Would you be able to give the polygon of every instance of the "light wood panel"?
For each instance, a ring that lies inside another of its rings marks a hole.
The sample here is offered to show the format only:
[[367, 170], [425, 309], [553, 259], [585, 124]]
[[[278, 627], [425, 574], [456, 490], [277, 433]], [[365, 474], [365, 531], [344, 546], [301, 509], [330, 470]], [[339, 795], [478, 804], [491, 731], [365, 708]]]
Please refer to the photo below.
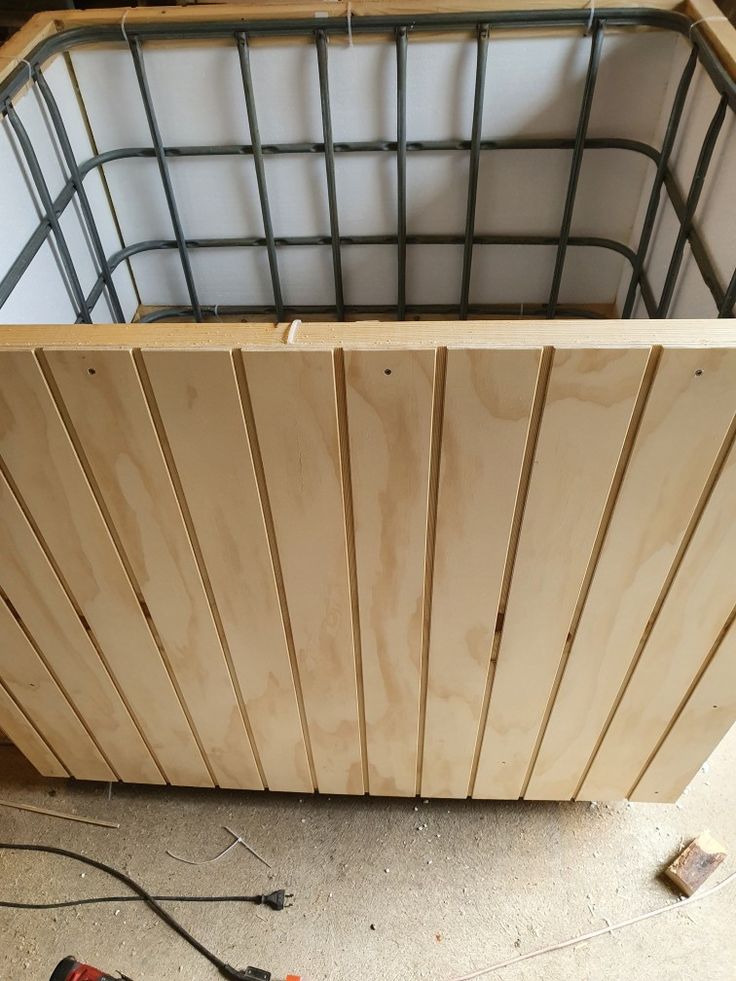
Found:
[[671, 728], [630, 796], [631, 800], [645, 802], [674, 802], [683, 792], [717, 745], [730, 729], [736, 717], [736, 628], [732, 625], [710, 661]]
[[736, 499], [736, 449], [731, 449], [658, 616], [578, 796], [584, 799], [617, 799], [628, 795], [638, 782], [651, 753], [673, 718], [684, 695], [698, 674], [736, 603], [736, 588], [733, 575], [733, 558], [736, 553], [736, 523], [733, 516]]
[[505, 351], [453, 350], [448, 352], [438, 493], [426, 710], [426, 722], [421, 792], [426, 796], [467, 797], [496, 626], [499, 598], [540, 359], [540, 351]]
[[576, 604], [646, 364], [646, 352], [601, 352], [556, 353], [553, 361], [515, 562], [473, 796], [515, 798], [521, 795]]
[[21, 751], [41, 775], [49, 777], [65, 777], [69, 775], [67, 771], [8, 693], [4, 686], [0, 683], [0, 720], [5, 730], [3, 734]]
[[331, 352], [282, 351], [278, 353], [244, 352], [243, 356], [282, 569], [319, 790], [324, 793], [363, 793], [364, 787], [350, 590], [333, 358]]
[[131, 352], [121, 351], [71, 352], [48, 351], [47, 359], [94, 477], [101, 492], [191, 716], [212, 773], [220, 787], [258, 788], [262, 785], [239, 704], [182, 512]]
[[77, 711], [84, 717], [99, 747], [114, 771], [123, 779], [133, 782], [162, 783], [163, 779], [83, 626], [33, 533], [4, 476], [0, 475], [0, 552], [3, 556], [2, 588], [37, 644], [45, 653], [47, 663]]
[[575, 794], [597, 742], [684, 537], [736, 408], [736, 352], [667, 350], [662, 355], [591, 586], [526, 796], [535, 799], [571, 799]]
[[421, 679], [425, 551], [430, 464], [430, 447], [435, 356], [431, 351], [417, 352], [348, 352], [345, 358], [348, 426], [365, 709], [366, 741], [370, 793], [385, 795], [414, 795], [416, 791]]
[[285, 631], [263, 515], [232, 357], [227, 351], [197, 353], [149, 352], [144, 358], [217, 603], [269, 788], [277, 790], [306, 791], [313, 790]]
[[164, 776], [173, 784], [212, 786], [212, 781], [136, 595], [33, 352], [3, 352], [0, 358], [0, 451], [8, 469], [78, 607], [104, 651], [106, 663]]
[[72, 776], [82, 779], [113, 781], [116, 777], [45, 665], [24, 633], [16, 618], [4, 601], [0, 600], [0, 668], [4, 686], [45, 740], [53, 747], [62, 764]]

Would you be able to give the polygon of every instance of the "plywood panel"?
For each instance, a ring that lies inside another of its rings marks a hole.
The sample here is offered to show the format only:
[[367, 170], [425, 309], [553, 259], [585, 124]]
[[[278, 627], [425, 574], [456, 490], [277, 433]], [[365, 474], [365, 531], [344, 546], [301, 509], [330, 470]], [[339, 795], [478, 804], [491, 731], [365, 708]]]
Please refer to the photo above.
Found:
[[733, 576], [733, 557], [736, 552], [736, 523], [734, 519], [734, 505], [736, 501], [736, 449], [732, 449], [702, 515], [649, 637], [578, 796], [584, 799], [607, 800], [627, 796], [634, 788], [658, 742], [676, 713], [681, 700], [696, 677], [736, 605], [736, 589]]
[[435, 353], [428, 352], [346, 352], [345, 367], [358, 596], [365, 705], [366, 743], [370, 793], [384, 795], [412, 795], [416, 794], [422, 657], [424, 581]]
[[227, 352], [210, 351], [197, 353], [147, 352], [144, 359], [195, 528], [234, 663], [269, 789], [307, 792], [313, 789], [282, 615], [232, 356]]
[[41, 774], [48, 777], [68, 777], [67, 771], [8, 693], [4, 686], [0, 682], [0, 720], [4, 728], [3, 737], [7, 736]]
[[213, 775], [221, 787], [262, 788], [242, 714], [185, 523], [131, 352], [123, 351], [66, 352], [51, 351], [46, 355], [76, 432], [173, 669]]
[[426, 720], [421, 791], [426, 796], [467, 797], [495, 631], [501, 586], [540, 359], [540, 351], [509, 351], [449, 350], [447, 360], [435, 543], [431, 625], [429, 645]]
[[736, 409], [736, 357], [734, 352], [665, 350], [662, 355], [604, 543], [526, 796], [537, 799], [571, 799], [575, 794], [639, 644]]
[[3, 557], [2, 588], [37, 644], [44, 652], [49, 666], [78, 712], [83, 715], [113, 770], [123, 779], [133, 782], [161, 783], [163, 779], [95, 648], [34, 535], [4, 476], [0, 475], [0, 553]]
[[731, 627], [697, 683], [695, 688], [630, 796], [632, 800], [648, 802], [674, 802], [680, 796], [716, 746], [736, 721], [736, 628]]
[[362, 793], [364, 789], [343, 500], [342, 466], [338, 434], [333, 353], [292, 351], [277, 352], [244, 352], [243, 356], [264, 468], [301, 680], [319, 790], [326, 793]]
[[211, 786], [212, 781], [135, 593], [34, 354], [30, 351], [4, 352], [0, 358], [0, 451], [13, 479], [78, 606], [102, 648], [108, 666], [165, 777], [173, 784]]
[[0, 600], [0, 668], [4, 685], [42, 735], [54, 748], [65, 768], [74, 776], [81, 779], [112, 781], [117, 779], [62, 692], [4, 601]]
[[515, 563], [473, 796], [511, 798], [521, 795], [578, 597], [591, 554], [646, 363], [646, 351], [556, 352], [553, 362]]

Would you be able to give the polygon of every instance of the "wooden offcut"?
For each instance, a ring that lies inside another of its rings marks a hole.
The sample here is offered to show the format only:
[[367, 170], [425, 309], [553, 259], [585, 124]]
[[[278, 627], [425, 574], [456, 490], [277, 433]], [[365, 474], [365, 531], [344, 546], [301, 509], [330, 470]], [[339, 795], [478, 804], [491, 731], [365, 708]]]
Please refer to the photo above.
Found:
[[684, 849], [665, 871], [665, 875], [671, 880], [684, 895], [689, 896], [696, 892], [725, 859], [727, 853], [725, 847], [714, 838], [709, 831], [704, 831]]

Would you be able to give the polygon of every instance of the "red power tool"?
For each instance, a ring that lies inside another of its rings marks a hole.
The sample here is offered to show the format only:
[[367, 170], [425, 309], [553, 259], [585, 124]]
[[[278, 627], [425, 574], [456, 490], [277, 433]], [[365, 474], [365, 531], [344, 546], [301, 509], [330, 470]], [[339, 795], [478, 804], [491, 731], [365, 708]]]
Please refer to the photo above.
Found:
[[78, 962], [72, 957], [67, 957], [60, 962], [54, 970], [49, 981], [122, 981], [133, 981], [124, 975], [120, 975], [116, 978], [109, 974], [89, 965]]

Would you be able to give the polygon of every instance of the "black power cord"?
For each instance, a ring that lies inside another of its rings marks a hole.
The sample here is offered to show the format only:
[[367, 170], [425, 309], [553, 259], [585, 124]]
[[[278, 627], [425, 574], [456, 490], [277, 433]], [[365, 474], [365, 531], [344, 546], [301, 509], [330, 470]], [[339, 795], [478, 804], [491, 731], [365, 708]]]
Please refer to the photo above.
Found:
[[[252, 903], [256, 905], [265, 905], [276, 911], [280, 911], [293, 905], [284, 901], [288, 898], [292, 898], [292, 894], [288, 894], [283, 890], [277, 890], [271, 893], [249, 896], [230, 895], [226, 896], [190, 896], [158, 895], [150, 897], [157, 901], [178, 902], [223, 903]], [[50, 903], [28, 903], [4, 901], [0, 901], [0, 908], [7, 908], [29, 910], [40, 910], [59, 909], [91, 904], [106, 903], [144, 902], [144, 897], [137, 895], [107, 896], [93, 897]]]
[[[158, 899], [169, 899], [173, 902], [177, 897], [154, 897], [142, 886], [126, 874], [102, 862], [75, 852], [54, 846], [27, 844], [0, 843], [0, 850], [29, 851], [60, 855], [71, 858], [101, 871], [122, 882], [135, 893], [136, 897], [111, 898], [111, 901], [123, 901], [129, 898], [146, 902], [153, 911], [170, 927], [219, 970], [222, 976], [233, 981], [271, 981], [271, 972], [259, 968], [249, 967], [242, 971], [235, 968], [225, 962], [201, 943], [164, 908], [159, 904]], [[24, 908], [53, 908], [57, 905], [41, 906], [4, 903], [1, 905]], [[207, 901], [208, 897], [178, 897], [184, 901]], [[257, 898], [271, 906], [269, 899], [282, 893], [280, 890], [265, 897]], [[257, 901], [256, 897], [236, 897], [242, 901]], [[230, 901], [232, 897], [222, 897], [221, 901]], [[107, 897], [102, 897], [100, 901], [107, 901]]]

